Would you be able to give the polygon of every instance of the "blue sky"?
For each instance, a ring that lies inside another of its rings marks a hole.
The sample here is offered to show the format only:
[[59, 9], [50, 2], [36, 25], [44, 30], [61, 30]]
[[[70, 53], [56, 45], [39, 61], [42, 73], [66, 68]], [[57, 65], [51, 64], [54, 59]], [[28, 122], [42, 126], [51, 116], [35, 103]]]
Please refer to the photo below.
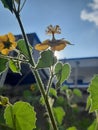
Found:
[[[98, 0], [27, 0], [27, 1], [21, 13], [21, 17], [25, 28], [26, 33], [36, 32], [38, 36], [41, 41], [51, 38], [51, 37], [46, 35], [45, 32], [46, 27], [51, 24], [54, 25], [59, 25], [61, 28], [62, 32], [60, 35], [56, 35], [56, 39], [63, 38], [64, 38], [74, 44], [73, 46], [68, 46], [62, 51], [55, 54], [57, 54], [59, 58], [70, 58], [85, 57], [89, 57], [98, 56]], [[15, 34], [20, 34], [21, 32], [20, 30], [17, 22], [14, 15], [10, 13], [6, 8], [5, 10], [0, 2], [0, 35], [10, 32], [14, 33]]]

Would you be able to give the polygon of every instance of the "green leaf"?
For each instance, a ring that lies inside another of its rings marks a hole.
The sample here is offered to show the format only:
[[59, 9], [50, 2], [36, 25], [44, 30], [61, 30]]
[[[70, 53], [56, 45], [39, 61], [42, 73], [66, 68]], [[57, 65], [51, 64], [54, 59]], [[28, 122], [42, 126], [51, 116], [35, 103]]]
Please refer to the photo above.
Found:
[[0, 122], [0, 130], [13, 130], [13, 129], [9, 127], [5, 124], [1, 124]]
[[[28, 50], [27, 49], [26, 44], [24, 40], [25, 39], [21, 39], [17, 41], [17, 46], [20, 51], [25, 57], [29, 58]], [[29, 45], [30, 49], [30, 51], [32, 47]]]
[[10, 127], [16, 130], [31, 130], [37, 127], [36, 126], [35, 124], [36, 122], [36, 114], [33, 107], [28, 103], [20, 101], [18, 102], [17, 102], [13, 105], [11, 105], [7, 106], [5, 110], [4, 117], [6, 121], [6, 124]]
[[78, 89], [74, 88], [76, 89], [73, 89], [73, 94], [74, 94], [79, 97], [82, 97], [82, 92]]
[[61, 83], [60, 85], [61, 76], [62, 68], [63, 64], [60, 62], [58, 62], [55, 66], [55, 71], [54, 69], [58, 82], [57, 80], [56, 87], [60, 87]]
[[8, 8], [12, 13], [13, 11], [13, 0], [1, 0], [1, 1], [3, 4], [5, 8]]
[[66, 91], [66, 95], [68, 99], [71, 97], [72, 97], [73, 93], [71, 89], [67, 89]]
[[42, 106], [44, 106], [45, 105], [45, 101], [43, 97], [44, 96], [41, 96], [39, 101]]
[[53, 110], [55, 116], [57, 121], [59, 124], [60, 126], [62, 123], [63, 119], [65, 115], [65, 112], [63, 108], [61, 107], [54, 107]]
[[66, 64], [63, 65], [61, 77], [60, 83], [62, 83], [66, 80], [67, 80], [70, 74], [70, 69], [71, 71], [70, 65], [66, 63]]
[[71, 68], [69, 64], [68, 63], [64, 64], [63, 64], [59, 62], [58, 62], [55, 67], [55, 73], [59, 83], [61, 84], [66, 80], [67, 80], [70, 74]]
[[76, 130], [78, 129], [74, 126], [67, 128], [67, 130]]
[[95, 112], [93, 111], [98, 110], [98, 75], [95, 75], [92, 80], [90, 85], [88, 89], [88, 91], [90, 94], [91, 101], [90, 112]]
[[58, 79], [59, 77], [60, 72], [61, 74], [63, 64], [60, 62], [58, 62], [55, 66], [55, 73], [57, 77]]
[[[31, 102], [33, 99], [35, 101], [33, 97], [32, 96], [32, 91], [28, 90], [24, 90], [23, 92], [23, 96], [24, 100], [29, 101], [27, 102]], [[33, 104], [33, 103], [32, 102], [32, 104]]]
[[90, 94], [87, 98], [86, 109], [87, 110], [90, 108], [91, 104], [91, 99]]
[[8, 60], [6, 59], [0, 58], [0, 74], [4, 72], [7, 68], [7, 64]]
[[61, 125], [63, 126], [59, 126], [59, 130], [65, 130], [65, 126]]
[[67, 92], [65, 91], [69, 88], [67, 87], [69, 86], [65, 85], [61, 87], [61, 91], [64, 91]]
[[49, 93], [51, 95], [55, 97], [57, 97], [57, 92], [54, 88], [50, 88]]
[[55, 58], [54, 53], [50, 50], [46, 50], [48, 51], [44, 51], [41, 53], [41, 57], [39, 59], [36, 67], [37, 69], [50, 67], [56, 63], [57, 61], [56, 56]]
[[95, 119], [94, 122], [89, 126], [87, 130], [96, 130], [96, 123], [98, 123]]
[[65, 102], [65, 101], [64, 97], [60, 96], [59, 95], [56, 101], [56, 105], [59, 106], [64, 106]]
[[9, 66], [12, 71], [12, 72], [16, 73], [20, 73], [20, 69], [21, 69], [19, 61], [15, 61], [11, 60], [9, 62]]

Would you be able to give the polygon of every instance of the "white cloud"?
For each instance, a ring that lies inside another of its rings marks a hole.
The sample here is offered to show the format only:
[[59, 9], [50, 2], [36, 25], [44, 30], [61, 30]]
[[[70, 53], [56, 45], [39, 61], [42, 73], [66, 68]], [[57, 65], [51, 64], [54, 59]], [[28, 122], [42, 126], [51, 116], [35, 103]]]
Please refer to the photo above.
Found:
[[82, 20], [88, 20], [89, 22], [93, 22], [97, 25], [95, 26], [98, 26], [98, 0], [93, 0], [93, 3], [89, 3], [88, 5], [92, 10], [93, 11], [89, 12], [85, 9], [81, 11], [81, 15], [80, 16]]
[[98, 9], [98, 0], [93, 0], [93, 3], [89, 3], [88, 6], [92, 8], [94, 10]]

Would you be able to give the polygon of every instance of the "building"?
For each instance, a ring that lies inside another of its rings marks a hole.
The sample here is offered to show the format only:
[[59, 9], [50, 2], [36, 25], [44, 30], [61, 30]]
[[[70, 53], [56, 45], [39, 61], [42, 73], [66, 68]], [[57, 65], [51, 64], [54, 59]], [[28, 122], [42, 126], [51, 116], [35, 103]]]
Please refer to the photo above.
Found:
[[[94, 74], [98, 74], [98, 57], [85, 57], [83, 58], [79, 58], [61, 59], [60, 61], [64, 63], [69, 63], [71, 66], [71, 73], [69, 79], [63, 83], [65, 84], [72, 88], [73, 87], [85, 88], [89, 86], [90, 81], [94, 75]], [[12, 73], [10, 69], [6, 70], [0, 77], [0, 87], [1, 87], [5, 84], [11, 85], [14, 86], [21, 85], [32, 84], [36, 82], [34, 76], [31, 71], [28, 65], [22, 64], [22, 71], [21, 69], [22, 75], [14, 73]], [[28, 39], [31, 46], [35, 46], [38, 43], [40, 43], [40, 41], [36, 33], [29, 33], [31, 34], [27, 34]], [[46, 85], [48, 78], [49, 80], [49, 72], [46, 70], [43, 69], [39, 71], [42, 79]], [[37, 61], [39, 56], [39, 52], [34, 49], [32, 53], [33, 53], [35, 61]], [[16, 35], [16, 40], [21, 39], [22, 39], [22, 36], [20, 35]]]
[[91, 80], [95, 74], [98, 74], [98, 57], [85, 57], [83, 58], [77, 58], [63, 59], [59, 60], [62, 61], [64, 63], [69, 63], [71, 66], [71, 72], [70, 76], [68, 80], [63, 83], [66, 84], [70, 87], [74, 87], [85, 88], [83, 87], [87, 88]]

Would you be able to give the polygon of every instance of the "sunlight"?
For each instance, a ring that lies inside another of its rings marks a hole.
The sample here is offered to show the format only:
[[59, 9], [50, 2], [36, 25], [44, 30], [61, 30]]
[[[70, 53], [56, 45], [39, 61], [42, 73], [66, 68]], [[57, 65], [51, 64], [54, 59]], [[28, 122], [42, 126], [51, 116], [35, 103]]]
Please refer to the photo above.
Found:
[[56, 59], [60, 59], [60, 55], [59, 52], [55, 51], [55, 56], [58, 58]]

